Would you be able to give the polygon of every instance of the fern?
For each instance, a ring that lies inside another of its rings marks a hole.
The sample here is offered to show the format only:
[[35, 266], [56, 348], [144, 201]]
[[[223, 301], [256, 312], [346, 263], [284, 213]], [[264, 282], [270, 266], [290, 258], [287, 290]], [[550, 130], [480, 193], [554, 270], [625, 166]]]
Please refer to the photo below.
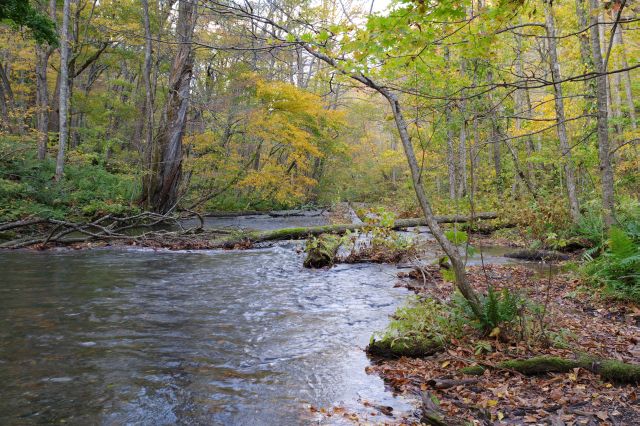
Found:
[[636, 225], [626, 226], [625, 230], [615, 227], [610, 230], [605, 251], [600, 257], [594, 259], [590, 256], [586, 257], [587, 263], [584, 270], [591, 282], [603, 285], [605, 289], [605, 294], [612, 297], [640, 301], [640, 244], [635, 237]]

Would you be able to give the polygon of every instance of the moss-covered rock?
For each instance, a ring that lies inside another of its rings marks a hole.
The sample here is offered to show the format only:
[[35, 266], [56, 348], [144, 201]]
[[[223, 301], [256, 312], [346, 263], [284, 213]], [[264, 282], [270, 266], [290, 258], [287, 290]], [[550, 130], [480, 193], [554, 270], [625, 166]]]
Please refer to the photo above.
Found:
[[369, 355], [384, 358], [391, 358], [408, 357], [415, 358], [429, 356], [441, 351], [443, 348], [442, 344], [432, 340], [424, 339], [417, 340], [409, 339], [400, 339], [396, 340], [386, 339], [374, 340], [367, 346], [366, 351]]
[[319, 268], [333, 265], [339, 248], [341, 243], [340, 237], [332, 234], [323, 234], [316, 238], [311, 238], [307, 241], [305, 249], [307, 255], [304, 261], [304, 266], [308, 268]]

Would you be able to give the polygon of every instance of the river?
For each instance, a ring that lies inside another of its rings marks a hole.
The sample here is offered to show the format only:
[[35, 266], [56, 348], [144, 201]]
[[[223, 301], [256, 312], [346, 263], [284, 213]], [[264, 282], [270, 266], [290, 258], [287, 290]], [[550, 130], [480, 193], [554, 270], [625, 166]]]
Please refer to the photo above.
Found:
[[[0, 402], [0, 425], [44, 424], [167, 425], [171, 424], [288, 425], [318, 423], [340, 423], [340, 417], [322, 418], [309, 409], [340, 406], [366, 417], [375, 411], [367, 403], [394, 407], [394, 414], [414, 412], [411, 400], [393, 397], [378, 376], [365, 373], [368, 360], [363, 350], [373, 332], [384, 329], [389, 317], [410, 293], [394, 286], [397, 270], [394, 265], [339, 265], [328, 270], [303, 269], [302, 242], [284, 242], [264, 248], [238, 251], [158, 251], [139, 249], [109, 249], [0, 252], [0, 381], [3, 387]], [[252, 227], [262, 229], [327, 223], [321, 215], [314, 216], [207, 218], [208, 227]], [[492, 263], [505, 261], [497, 251], [484, 259]], [[386, 417], [379, 413], [370, 421], [380, 421]]]
[[362, 350], [373, 331], [383, 329], [390, 315], [408, 294], [405, 290], [394, 287], [396, 267], [388, 265], [341, 265], [328, 270], [304, 270], [296, 242], [256, 250], [183, 252], [111, 249], [35, 252], [0, 252], [0, 381], [3, 387], [0, 402], [0, 424], [213, 424], [309, 424], [315, 417], [308, 408], [341, 405], [353, 410], [363, 410], [362, 401], [394, 406], [397, 411], [409, 411], [412, 406], [386, 392], [380, 378], [364, 373], [369, 361]]

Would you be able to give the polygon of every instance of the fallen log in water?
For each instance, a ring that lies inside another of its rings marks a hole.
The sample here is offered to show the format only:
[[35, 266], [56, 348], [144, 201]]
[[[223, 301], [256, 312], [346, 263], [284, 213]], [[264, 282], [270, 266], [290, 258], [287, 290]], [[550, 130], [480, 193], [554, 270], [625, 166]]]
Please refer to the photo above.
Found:
[[571, 257], [569, 255], [561, 253], [555, 251], [541, 250], [518, 250], [520, 251], [510, 252], [505, 254], [504, 257], [519, 259], [523, 260], [542, 261], [562, 261], [567, 260]]
[[[266, 231], [248, 232], [228, 238], [212, 241], [212, 248], [231, 248], [244, 245], [248, 243], [257, 243], [271, 241], [294, 239], [302, 239], [323, 234], [343, 234], [349, 231], [353, 231], [374, 226], [369, 224], [337, 224], [335, 225], [326, 225], [310, 227], [290, 228], [286, 228]], [[426, 226], [426, 221], [422, 218], [413, 218], [411, 219], [400, 219], [396, 220], [392, 228], [397, 229], [420, 226]], [[436, 216], [437, 223], [465, 223], [471, 220], [470, 216], [454, 215]], [[497, 218], [497, 214], [493, 212], [477, 213], [473, 220], [489, 220]]]
[[[45, 247], [52, 244], [65, 245], [94, 241], [115, 242], [122, 244], [134, 244], [139, 246], [164, 247], [171, 249], [203, 249], [248, 247], [256, 243], [292, 239], [302, 239], [326, 233], [331, 234], [343, 234], [348, 231], [353, 231], [374, 226], [369, 224], [343, 224], [247, 232], [222, 230], [202, 229], [203, 223], [202, 217], [198, 215], [200, 222], [199, 226], [186, 229], [182, 227], [179, 216], [159, 215], [148, 211], [128, 217], [104, 216], [91, 222], [82, 223], [52, 219], [34, 219], [0, 224], [1, 230], [22, 230], [22, 234], [17, 238], [0, 243], [0, 248]], [[394, 229], [425, 225], [424, 219], [398, 219], [394, 225]], [[469, 216], [439, 216], [435, 218], [440, 223], [462, 223], [470, 221]], [[473, 220], [483, 220], [494, 219], [498, 216], [494, 213], [478, 213]], [[127, 231], [143, 228], [149, 230], [137, 235], [130, 235]], [[159, 226], [170, 226], [178, 230], [154, 230]]]

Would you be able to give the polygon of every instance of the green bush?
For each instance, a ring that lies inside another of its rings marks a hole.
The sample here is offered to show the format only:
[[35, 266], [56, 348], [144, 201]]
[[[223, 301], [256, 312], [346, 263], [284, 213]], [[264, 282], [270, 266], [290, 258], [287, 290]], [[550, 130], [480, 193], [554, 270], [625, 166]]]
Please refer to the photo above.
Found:
[[468, 319], [478, 328], [482, 330], [486, 333], [491, 331], [497, 327], [510, 326], [523, 315], [526, 302], [521, 296], [505, 288], [501, 291], [497, 291], [491, 286], [489, 286], [487, 296], [480, 296], [481, 308], [481, 316], [478, 317], [474, 315], [467, 301], [457, 292], [453, 299], [453, 304], [458, 307]]

